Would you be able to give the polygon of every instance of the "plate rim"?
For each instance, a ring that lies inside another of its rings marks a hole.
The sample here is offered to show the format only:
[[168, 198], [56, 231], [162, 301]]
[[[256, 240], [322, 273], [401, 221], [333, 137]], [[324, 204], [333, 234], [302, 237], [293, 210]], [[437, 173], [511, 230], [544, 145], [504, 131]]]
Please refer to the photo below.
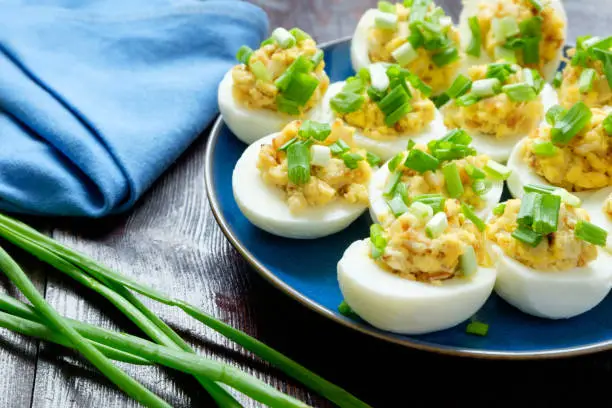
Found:
[[[390, 332], [381, 332], [366, 323], [359, 323], [347, 318], [341, 317], [317, 302], [304, 295], [284, 282], [260, 262], [233, 233], [222, 214], [220, 203], [213, 188], [214, 182], [214, 176], [212, 171], [213, 153], [224, 123], [223, 118], [219, 113], [208, 136], [206, 144], [204, 163], [205, 190], [212, 213], [225, 236], [233, 246], [257, 273], [282, 292], [308, 308], [329, 319], [344, 326], [370, 336], [405, 347], [447, 355], [485, 359], [510, 360], [545, 359], [585, 355], [612, 349], [612, 339], [575, 347], [570, 347], [539, 351], [514, 351], [492, 350], [446, 346], [426, 341], [402, 338], [398, 335]], [[350, 41], [353, 36], [348, 36], [319, 44], [319, 48], [325, 49], [331, 46]]]

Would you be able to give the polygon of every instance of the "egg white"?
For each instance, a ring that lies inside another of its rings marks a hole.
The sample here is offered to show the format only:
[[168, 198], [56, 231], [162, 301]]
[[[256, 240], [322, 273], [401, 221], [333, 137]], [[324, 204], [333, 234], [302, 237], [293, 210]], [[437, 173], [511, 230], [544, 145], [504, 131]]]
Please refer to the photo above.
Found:
[[[479, 153], [488, 155], [492, 159], [499, 162], [506, 162], [516, 144], [522, 139], [528, 135], [528, 133], [524, 133], [506, 137], [499, 139], [492, 135], [484, 134], [480, 132], [472, 131], [468, 131], [472, 137], [472, 145]], [[551, 107], [558, 103], [557, 95], [553, 88], [547, 83], [540, 93], [541, 100], [544, 108], [542, 112], [546, 112]], [[446, 107], [441, 107], [443, 116]]]
[[254, 225], [272, 234], [288, 238], [309, 239], [323, 237], [341, 231], [349, 225], [363, 213], [367, 206], [362, 204], [352, 204], [340, 199], [323, 206], [309, 207], [298, 214], [292, 214], [284, 198], [284, 192], [275, 186], [269, 185], [264, 182], [256, 166], [261, 144], [270, 144], [278, 134], [272, 134], [249, 146], [244, 152], [236, 164], [232, 178], [233, 195], [243, 215]]
[[[373, 175], [370, 181], [369, 188], [369, 194], [370, 204], [369, 209], [372, 220], [376, 223], [382, 223], [381, 220], [389, 220], [394, 218], [387, 204], [383, 195], [384, 187], [390, 174], [387, 162], [378, 169]], [[487, 219], [495, 206], [499, 203], [503, 190], [503, 181], [493, 181], [492, 189], [480, 198], [485, 199], [485, 206], [480, 210], [475, 212], [482, 220]]]
[[[356, 145], [364, 149], [381, 157], [381, 159], [386, 160], [406, 149], [408, 141], [412, 140], [416, 143], [421, 143], [425, 144], [431, 140], [442, 138], [447, 133], [447, 129], [444, 124], [442, 116], [436, 108], [434, 119], [418, 133], [401, 135], [384, 140], [370, 138], [363, 134], [356, 128], [354, 135], [354, 141]], [[330, 85], [317, 112], [312, 118], [315, 120], [332, 124], [336, 117], [329, 104], [330, 100], [343, 89], [345, 82], [341, 81]]]
[[539, 271], [526, 266], [504, 254], [502, 250], [497, 245], [493, 245], [493, 249], [497, 254], [496, 260], [497, 280], [495, 284], [495, 292], [506, 301], [525, 313], [543, 318], [556, 319], [570, 318], [586, 312], [599, 304], [609, 292], [612, 286], [612, 269], [610, 265], [612, 258], [605, 251], [599, 250], [597, 259], [585, 266], [562, 271]]
[[436, 285], [404, 279], [381, 268], [369, 255], [369, 239], [354, 242], [348, 247], [337, 266], [339, 286], [346, 302], [359, 316], [372, 325], [380, 329], [402, 334], [421, 334], [445, 329], [455, 326], [473, 316], [482, 306], [491, 294], [496, 276], [495, 269], [480, 267], [474, 275], [468, 278], [458, 277], [442, 281], [440, 285]]
[[375, 23], [375, 17], [377, 13], [377, 9], [369, 9], [363, 14], [356, 27], [351, 43], [351, 63], [356, 73], [362, 68], [367, 68], [372, 63], [369, 56], [368, 45], [368, 33], [370, 28], [374, 27]]
[[[459, 23], [458, 28], [461, 40], [461, 47], [464, 51], [468, 46], [471, 40], [471, 31], [469, 27], [468, 18], [477, 14], [479, 4], [490, 3], [495, 3], [500, 0], [463, 0], [463, 7], [459, 17]], [[557, 52], [555, 58], [548, 63], [543, 68], [543, 76], [547, 82], [552, 81], [563, 56], [563, 46], [561, 46]], [[476, 57], [467, 55], [464, 61], [464, 71], [471, 66], [494, 62], [482, 48], [480, 57]], [[560, 0], [550, 0], [550, 4], [559, 14], [565, 23], [564, 28], [564, 38], [567, 38], [567, 17], [564, 6]]]
[[604, 213], [603, 208], [604, 203], [607, 198], [612, 192], [612, 187], [606, 187], [595, 192], [583, 202], [582, 207], [590, 214], [592, 223], [608, 231], [609, 236], [612, 236], [612, 219], [608, 215]]
[[297, 119], [308, 119], [318, 108], [314, 107], [300, 116], [293, 116], [280, 112], [264, 109], [251, 109], [241, 105], [235, 100], [232, 92], [233, 84], [233, 79], [230, 69], [225, 75], [218, 88], [218, 102], [220, 111], [224, 121], [237, 138], [247, 144], [251, 144], [265, 136], [279, 131], [290, 122]]

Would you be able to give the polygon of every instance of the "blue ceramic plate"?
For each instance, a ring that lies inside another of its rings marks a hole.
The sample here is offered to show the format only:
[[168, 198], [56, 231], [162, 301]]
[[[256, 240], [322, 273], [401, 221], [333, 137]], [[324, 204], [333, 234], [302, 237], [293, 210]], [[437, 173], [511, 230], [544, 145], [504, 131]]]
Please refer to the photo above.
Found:
[[[213, 211], [225, 235], [256, 270], [277, 287], [310, 308], [331, 319], [352, 328], [388, 341], [420, 349], [450, 354], [479, 357], [517, 359], [567, 356], [594, 352], [612, 348], [612, 296], [608, 298], [592, 311], [570, 320], [552, 321], [529, 316], [520, 312], [493, 294], [477, 316], [479, 320], [489, 323], [490, 329], [486, 338], [465, 334], [465, 323], [451, 329], [425, 335], [413, 336], [399, 335], [379, 330], [360, 320], [347, 318], [337, 312], [337, 307], [343, 299], [336, 278], [336, 264], [349, 244], [368, 235], [371, 221], [367, 212], [347, 229], [337, 234], [316, 240], [294, 240], [277, 237], [256, 228], [242, 215], [233, 197], [231, 176], [234, 166], [246, 146], [235, 137], [220, 117], [211, 132], [206, 155], [206, 188]], [[325, 49], [326, 70], [332, 82], [342, 80], [354, 73], [350, 61], [350, 39], [344, 39], [321, 46]]]

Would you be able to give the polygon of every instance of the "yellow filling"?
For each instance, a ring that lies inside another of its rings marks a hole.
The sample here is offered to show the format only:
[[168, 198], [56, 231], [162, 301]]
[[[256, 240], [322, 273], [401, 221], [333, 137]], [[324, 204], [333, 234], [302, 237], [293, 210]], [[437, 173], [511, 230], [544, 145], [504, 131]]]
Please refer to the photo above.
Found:
[[495, 55], [495, 49], [502, 45], [495, 39], [492, 27], [492, 22], [494, 18], [512, 17], [519, 23], [537, 15], [542, 16], [542, 39], [539, 44], [539, 62], [536, 64], [524, 64], [522, 60], [522, 53], [517, 52], [517, 61], [521, 66], [525, 66], [536, 69], [543, 73], [543, 69], [544, 65], [554, 60], [557, 55], [559, 50], [565, 42], [564, 32], [565, 22], [562, 17], [546, 0], [542, 1], [544, 8], [538, 13], [529, 0], [499, 0], [495, 2], [480, 2], [477, 15], [482, 35], [483, 42], [483, 46], [490, 58], [497, 59]]
[[[398, 17], [398, 30], [393, 30], [383, 29], [374, 27], [370, 28], [368, 34], [368, 47], [369, 57], [372, 62], [383, 62], [396, 63], [391, 53], [405, 43], [409, 34], [408, 21], [411, 10], [399, 2], [396, 6], [396, 13]], [[411, 71], [432, 88], [434, 95], [444, 91], [448, 88], [455, 77], [461, 65], [461, 61], [458, 60], [441, 67], [436, 66], [432, 60], [432, 55], [437, 51], [428, 51], [421, 47], [416, 50], [418, 54], [417, 58], [404, 67]], [[448, 28], [447, 36], [455, 45], [459, 50], [460, 39], [459, 34], [457, 29], [452, 26]], [[436, 7], [432, 2], [429, 6], [429, 11], [433, 11]]]
[[[560, 104], [568, 109], [578, 101], [582, 101], [590, 107], [603, 107], [612, 104], [612, 91], [603, 71], [603, 63], [598, 60], [593, 60], [589, 59], [587, 63], [587, 68], [591, 68], [595, 70], [597, 75], [593, 83], [592, 90], [585, 93], [580, 92], [579, 87], [579, 78], [585, 68], [580, 66], [573, 66], [569, 63], [563, 71], [563, 79], [558, 92]], [[571, 50], [568, 55], [573, 56], [575, 50]]]
[[[501, 93], [492, 97], [486, 98], [476, 103], [466, 107], [460, 107], [453, 101], [446, 105], [443, 109], [445, 125], [449, 128], [463, 128], [467, 130], [495, 136], [500, 139], [509, 136], [514, 136], [528, 133], [539, 124], [543, 116], [543, 106], [540, 98], [527, 102], [512, 102], [505, 93]], [[484, 79], [487, 71], [487, 64], [469, 67], [468, 75], [473, 81]], [[523, 82], [521, 70], [513, 74], [506, 80], [505, 84], [510, 84]]]
[[490, 262], [485, 250], [483, 234], [478, 230], [474, 224], [466, 220], [460, 209], [460, 203], [456, 200], [446, 200], [444, 210], [448, 219], [448, 227], [438, 238], [430, 238], [426, 235], [424, 224], [408, 212], [402, 215], [386, 228], [387, 244], [384, 253], [378, 261], [379, 265], [407, 279], [434, 283], [451, 278], [457, 273], [460, 257], [463, 253], [466, 246], [473, 246], [477, 256], [478, 264], [486, 267]]
[[431, 100], [426, 97], [418, 90], [408, 84], [413, 97], [410, 101], [413, 109], [391, 127], [386, 126], [385, 121], [385, 116], [376, 103], [371, 100], [367, 94], [364, 95], [365, 101], [361, 108], [357, 111], [346, 114], [340, 116], [346, 123], [359, 129], [365, 135], [374, 139], [391, 139], [400, 135], [415, 134], [421, 131], [434, 119], [435, 113], [435, 106]]
[[590, 221], [588, 213], [584, 209], [561, 205], [557, 232], [544, 237], [538, 246], [534, 248], [517, 240], [510, 235], [517, 227], [517, 216], [522, 202], [517, 199], [507, 201], [504, 213], [499, 216], [494, 216], [488, 224], [486, 230], [486, 238], [499, 246], [506, 255], [529, 267], [542, 271], [556, 271], [585, 266], [597, 257], [597, 247], [574, 236], [574, 229], [578, 220]]
[[[274, 44], [268, 44], [254, 51], [249, 61], [252, 65], [256, 61], [261, 61], [272, 75], [272, 81], [257, 79], [247, 66], [243, 64], [236, 65], [232, 70], [233, 86], [233, 97], [240, 104], [251, 109], [265, 109], [277, 111], [276, 98], [279, 92], [274, 83], [300, 55], [311, 57], [317, 52], [316, 43], [311, 39], [304, 39], [292, 47], [284, 49]], [[330, 80], [324, 70], [325, 64], [322, 60], [315, 69], [309, 74], [319, 80], [319, 85], [305, 106], [301, 107], [301, 112], [306, 112], [319, 103], [328, 88]]]
[[[366, 160], [359, 160], [357, 169], [351, 169], [347, 167], [342, 159], [332, 158], [324, 167], [311, 165], [311, 177], [305, 185], [295, 185], [288, 179], [288, 166], [286, 153], [277, 149], [292, 139], [298, 137], [298, 131], [302, 121], [297, 120], [288, 124], [277, 137], [273, 139], [272, 144], [262, 145], [257, 164], [261, 176], [265, 183], [276, 186], [285, 192], [288, 206], [292, 212], [298, 213], [308, 207], [323, 206], [335, 200], [342, 199], [349, 203], [355, 203], [368, 204], [368, 197], [367, 184], [371, 178], [372, 169]], [[340, 138], [351, 147], [351, 151], [359, 154], [365, 158], [367, 153], [354, 147], [353, 138], [354, 129], [343, 125], [338, 119], [333, 125], [331, 133], [324, 142], [316, 143], [329, 146]]]
[[600, 188], [612, 185], [612, 139], [604, 130], [602, 123], [606, 116], [606, 112], [600, 109], [595, 108], [589, 124], [565, 146], [557, 146], [556, 155], [549, 157], [536, 156], [533, 152], [534, 143], [551, 141], [551, 126], [544, 125], [533, 131], [525, 141], [522, 151], [522, 157], [534, 171], [555, 186], [562, 187], [570, 191], [580, 191]]

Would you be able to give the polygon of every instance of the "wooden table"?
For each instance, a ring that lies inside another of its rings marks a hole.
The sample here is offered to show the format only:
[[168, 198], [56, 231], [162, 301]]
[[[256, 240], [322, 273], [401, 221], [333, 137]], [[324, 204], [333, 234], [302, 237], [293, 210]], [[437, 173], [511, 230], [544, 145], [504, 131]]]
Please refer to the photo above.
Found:
[[[203, 188], [203, 163], [205, 140], [204, 134], [127, 215], [97, 221], [77, 220], [33, 221], [53, 237], [86, 253], [110, 266], [200, 306], [212, 314], [258, 338], [375, 406], [475, 406], [566, 404], [576, 395], [584, 406], [606, 396], [612, 379], [612, 352], [563, 360], [522, 362], [474, 360], [429, 354], [385, 343], [342, 327], [323, 318], [276, 290], [254, 272], [225, 239], [211, 214]], [[60, 347], [40, 343], [0, 329], [0, 408], [132, 407], [137, 405], [74, 354]], [[321, 42], [351, 34], [361, 13], [377, 3], [373, 0], [254, 0], [268, 12], [272, 26], [300, 26]], [[253, 358], [220, 336], [175, 310], [151, 304], [152, 308], [195, 343], [203, 354], [229, 361], [314, 406], [330, 406], [327, 402], [267, 365]], [[137, 333], [133, 326], [102, 299], [20, 253], [13, 251], [28, 267], [30, 274], [50, 303], [64, 315], [109, 327]], [[128, 372], [177, 407], [212, 406], [212, 402], [192, 378], [154, 367], [127, 367]], [[610, 35], [606, 28], [612, 14], [612, 0], [566, 0], [565, 4], [570, 18], [569, 42], [582, 34]], [[459, 0], [438, 2], [457, 19]], [[1, 277], [0, 290], [15, 292]], [[240, 397], [246, 407], [257, 405]]]

